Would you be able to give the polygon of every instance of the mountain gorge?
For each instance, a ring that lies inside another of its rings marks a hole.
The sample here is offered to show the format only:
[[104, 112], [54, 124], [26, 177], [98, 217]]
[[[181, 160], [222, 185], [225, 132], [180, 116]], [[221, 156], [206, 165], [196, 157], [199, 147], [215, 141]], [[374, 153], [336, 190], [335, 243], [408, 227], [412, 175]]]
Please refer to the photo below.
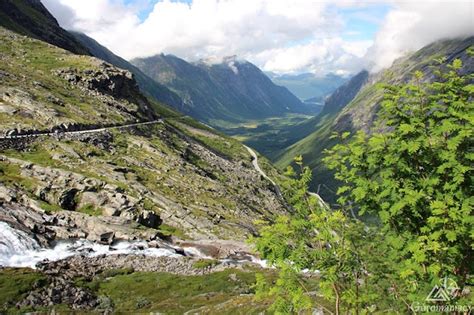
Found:
[[133, 64], [154, 80], [170, 89], [181, 97], [184, 104], [180, 111], [215, 127], [226, 127], [227, 123], [236, 123], [251, 120], [283, 115], [287, 113], [305, 113], [305, 105], [285, 88], [274, 84], [262, 71], [252, 64], [246, 61], [241, 61], [234, 57], [229, 57], [218, 63], [211, 63], [203, 61], [192, 63], [187, 62], [175, 56], [162, 54], [152, 57], [132, 60]]
[[[440, 165], [440, 179], [432, 180], [422, 172], [437, 162], [437, 155], [420, 167], [402, 149], [399, 156], [406, 157], [407, 182], [439, 188], [446, 182], [464, 184], [456, 194], [438, 192], [432, 206], [433, 190], [427, 189], [422, 200], [414, 189], [403, 195], [396, 179], [389, 183], [393, 198], [384, 204], [385, 209], [406, 211], [405, 200], [412, 197], [411, 212], [397, 214], [411, 226], [401, 236], [389, 231], [392, 221], [381, 219], [374, 224], [356, 215], [360, 205], [348, 198], [349, 211], [339, 211], [335, 194], [340, 184], [322, 162], [326, 150], [339, 143], [334, 133], [365, 131], [388, 130], [377, 123], [384, 92], [380, 85], [408, 83], [417, 69], [424, 73], [423, 81], [434, 81], [433, 67], [442, 56], [449, 62], [459, 58], [466, 73], [474, 73], [474, 37], [438, 41], [395, 61], [390, 68], [374, 74], [364, 70], [347, 79], [333, 74], [318, 79], [313, 74], [289, 75], [266, 74], [253, 64], [234, 56], [217, 61], [209, 59], [190, 62], [168, 53], [126, 61], [86, 34], [64, 30], [40, 0], [0, 0], [0, 314], [48, 313], [271, 314], [281, 308], [283, 314], [401, 313], [412, 309], [402, 297], [413, 297], [412, 275], [419, 271], [423, 292], [415, 292], [424, 299], [434, 281], [426, 281], [426, 270], [440, 270], [437, 260], [431, 265], [423, 265], [429, 237], [440, 244], [462, 243], [462, 247], [450, 247], [448, 254], [454, 256], [458, 248], [468, 249], [453, 274], [461, 270], [467, 280], [472, 277], [462, 269], [470, 263], [472, 219], [467, 216], [471, 200], [462, 200], [470, 191], [469, 167], [462, 164]], [[462, 88], [464, 121], [471, 121], [472, 82]], [[374, 184], [372, 192], [385, 192], [376, 174], [359, 186]], [[462, 224], [445, 226], [447, 210], [457, 199], [459, 207], [448, 214]], [[442, 158], [447, 137], [439, 127], [437, 138]], [[431, 235], [417, 232], [437, 225], [441, 229]], [[398, 174], [398, 158], [391, 158], [391, 173]], [[367, 193], [357, 200], [367, 199], [370, 207], [378, 202]], [[402, 266], [416, 248], [415, 261]], [[454, 150], [462, 151], [472, 143], [468, 140]], [[462, 162], [472, 161], [472, 154], [463, 153]], [[440, 112], [429, 110], [419, 112], [425, 117]], [[435, 243], [427, 254], [441, 252]], [[380, 154], [374, 164], [387, 154], [381, 145]], [[428, 134], [424, 149], [433, 145]], [[418, 209], [437, 212], [430, 217]], [[467, 140], [470, 128], [462, 123]], [[344, 158], [333, 158], [346, 168]], [[296, 166], [294, 171], [282, 172], [289, 166]], [[428, 156], [420, 149], [420, 161]], [[446, 104], [457, 106], [448, 96]], [[457, 147], [456, 137], [449, 146]], [[348, 307], [340, 312], [339, 303]]]
[[324, 104], [325, 98], [331, 94], [348, 79], [334, 74], [330, 74], [323, 76], [317, 76], [311, 73], [293, 74], [287, 74], [279, 75], [268, 71], [268, 75], [275, 84], [287, 87], [294, 95], [301, 99], [304, 103], [313, 107], [313, 114], [318, 114]]

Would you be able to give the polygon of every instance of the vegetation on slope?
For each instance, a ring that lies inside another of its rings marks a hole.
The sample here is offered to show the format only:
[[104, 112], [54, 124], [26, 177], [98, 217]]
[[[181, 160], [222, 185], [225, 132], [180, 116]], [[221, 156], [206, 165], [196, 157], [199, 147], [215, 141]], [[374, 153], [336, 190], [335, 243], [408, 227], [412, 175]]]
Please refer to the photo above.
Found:
[[4, 269], [0, 269], [0, 312], [6, 311], [14, 307], [15, 303], [20, 301], [31, 288], [35, 286], [38, 287], [44, 285], [46, 281], [46, 277], [39, 272], [27, 269], [19, 269], [8, 268]]
[[88, 80], [91, 85], [100, 80], [113, 80], [102, 74], [107, 71], [114, 75], [120, 75], [122, 70], [114, 68], [97, 59], [91, 57], [75, 55], [67, 51], [30, 38], [21, 36], [0, 27], [0, 54], [2, 61], [0, 68], [0, 86], [2, 93], [0, 97], [0, 124], [3, 131], [15, 128], [30, 128], [45, 129], [64, 123], [101, 124], [115, 124], [140, 119], [144, 120], [151, 119], [144, 113], [150, 110], [146, 100], [139, 93], [138, 88], [134, 89], [132, 81], [124, 77], [123, 84], [129, 84], [129, 92], [126, 99], [121, 99], [122, 106], [106, 95], [93, 92], [83, 85], [71, 83], [81, 79]]
[[[163, 217], [170, 231], [188, 237], [218, 236], [223, 238], [241, 237], [253, 231], [253, 220], [271, 216], [283, 208], [268, 181], [261, 179], [251, 164], [251, 156], [242, 144], [159, 103], [147, 100], [140, 92], [129, 73], [91, 57], [74, 55], [61, 49], [33, 39], [20, 36], [2, 28], [0, 34], [3, 44], [0, 49], [1, 57], [8, 62], [1, 64], [0, 88], [3, 92], [0, 105], [0, 129], [2, 133], [14, 128], [29, 129], [48, 129], [64, 123], [102, 126], [106, 124], [114, 125], [162, 117], [161, 123], [127, 129], [117, 129], [97, 134], [81, 135], [59, 141], [53, 137], [44, 137], [21, 150], [10, 149], [3, 152], [8, 161], [2, 161], [0, 177], [8, 187], [24, 192], [48, 212], [54, 212], [61, 208], [59, 200], [64, 192], [56, 190], [40, 193], [48, 181], [57, 181], [70, 176], [76, 179], [98, 181], [92, 192], [79, 189], [73, 202], [66, 208], [94, 215], [118, 215], [103, 204], [104, 185], [109, 184], [121, 191], [130, 202], [131, 209], [150, 210]], [[22, 168], [22, 162], [46, 168], [47, 179]], [[62, 189], [75, 189], [82, 186], [73, 180]], [[102, 90], [95, 87], [95, 83], [99, 88], [113, 86], [118, 90]], [[145, 207], [146, 200], [155, 207]], [[81, 77], [88, 81], [81, 81], [76, 78]]]
[[[284, 186], [287, 197], [295, 211], [290, 215], [280, 216], [273, 224], [265, 224], [261, 230], [261, 237], [254, 239], [262, 256], [279, 268], [279, 280], [271, 285], [265, 278], [258, 279], [258, 295], [275, 297], [273, 310], [283, 313], [294, 313], [316, 307], [321, 308], [301, 282], [303, 272], [320, 274], [319, 290], [326, 299], [333, 301], [336, 314], [430, 312], [441, 313], [447, 310], [468, 314], [473, 300], [472, 281], [474, 270], [472, 263], [474, 238], [474, 201], [472, 197], [473, 153], [469, 150], [473, 147], [474, 111], [472, 100], [474, 95], [473, 72], [466, 73], [459, 58], [443, 66], [439, 66], [432, 72], [435, 78], [432, 83], [424, 81], [422, 72], [416, 71], [412, 80], [406, 83], [385, 86], [384, 100], [379, 112], [378, 129], [370, 134], [359, 131], [351, 139], [349, 131], [338, 135], [341, 142], [329, 150], [325, 161], [343, 184], [338, 191], [340, 209], [333, 211], [321, 205], [317, 199], [308, 195], [308, 186], [311, 179], [311, 169], [302, 166], [302, 156], [294, 160], [300, 168], [298, 176], [290, 166], [287, 174], [294, 177]], [[357, 211], [377, 216], [379, 224], [364, 224], [352, 214]], [[468, 50], [468, 55], [473, 55], [474, 51]]]

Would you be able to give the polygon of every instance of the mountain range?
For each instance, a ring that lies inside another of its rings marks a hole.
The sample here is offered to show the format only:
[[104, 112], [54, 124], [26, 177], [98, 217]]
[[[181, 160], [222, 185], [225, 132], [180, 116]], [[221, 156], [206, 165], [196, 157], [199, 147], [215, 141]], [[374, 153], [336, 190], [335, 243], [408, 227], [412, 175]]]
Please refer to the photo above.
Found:
[[233, 57], [224, 58], [220, 63], [210, 63], [203, 60], [191, 63], [172, 55], [161, 54], [152, 57], [135, 59], [130, 62], [136, 66], [155, 81], [167, 87], [181, 97], [184, 104], [180, 111], [213, 126], [225, 126], [227, 122], [236, 123], [250, 120], [283, 115], [287, 113], [300, 113], [305, 111], [305, 105], [285, 88], [274, 84], [259, 68], [249, 62]]
[[[159, 102], [152, 94], [161, 87], [127, 62], [110, 53], [95, 42], [79, 34], [68, 35], [37, 0], [9, 1], [16, 9], [2, 7], [2, 16], [9, 16], [8, 24], [2, 18], [0, 31], [0, 185], [0, 313], [53, 312], [107, 313], [126, 310], [133, 313], [161, 310], [177, 314], [199, 310], [206, 313], [260, 313], [266, 306], [253, 300], [252, 288], [257, 270], [267, 271], [244, 240], [257, 233], [256, 221], [272, 221], [276, 215], [288, 212], [287, 206], [275, 182], [282, 176], [266, 159], [240, 143]], [[43, 19], [49, 20], [44, 32], [36, 32], [36, 22]], [[17, 19], [29, 21], [18, 34]], [[63, 36], [69, 36], [74, 46], [63, 45]], [[165, 86], [161, 91], [170, 93]]]
[[[281, 182], [287, 179], [280, 170], [291, 164], [295, 156], [301, 155], [314, 174], [312, 185], [330, 204], [338, 184], [321, 162], [324, 150], [336, 143], [330, 136], [334, 132], [371, 131], [383, 95], [377, 84], [407, 82], [415, 70], [424, 71], [426, 81], [433, 78], [430, 68], [442, 55], [449, 61], [459, 57], [464, 63], [463, 71], [474, 72], [474, 61], [466, 55], [474, 43], [474, 37], [436, 42], [395, 62], [391, 68], [379, 73], [360, 72], [348, 80], [334, 76], [323, 77], [320, 90], [298, 96], [311, 95], [312, 100], [306, 104], [284, 87], [277, 85], [254, 64], [230, 56], [218, 62], [206, 60], [189, 62], [172, 55], [159, 55], [126, 61], [86, 35], [63, 30], [39, 0], [1, 0], [0, 6], [0, 183], [0, 313], [150, 312], [222, 314], [263, 314], [275, 298], [254, 299], [257, 273], [270, 280], [275, 279], [275, 269], [266, 265], [244, 241], [258, 233], [258, 222], [274, 222], [279, 215], [287, 216], [294, 211], [287, 203]], [[261, 119], [270, 130], [246, 142], [266, 153], [280, 169], [249, 147], [207, 125], [225, 129], [230, 124], [255, 124]], [[316, 81], [311, 75], [286, 76], [279, 79], [308, 89]], [[303, 280], [309, 290], [317, 287], [320, 277], [306, 272]], [[314, 113], [314, 104], [324, 100], [320, 114], [307, 119], [304, 114]], [[320, 297], [325, 309], [332, 309], [331, 302]]]
[[140, 88], [145, 94], [183, 113], [216, 127], [225, 126], [230, 122], [232, 123], [277, 116], [287, 113], [310, 113], [312, 106], [306, 105], [285, 88], [274, 84], [264, 73], [253, 64], [230, 57], [219, 63], [212, 64], [203, 61], [192, 63], [171, 55], [159, 55], [152, 57], [132, 60], [131, 63], [116, 55], [93, 39], [82, 33], [68, 32], [62, 29], [54, 18], [44, 7], [39, 0], [21, 0], [15, 1], [7, 0], [1, 2], [1, 16], [0, 25], [25, 35], [31, 36], [76, 53], [94, 56], [133, 73]]

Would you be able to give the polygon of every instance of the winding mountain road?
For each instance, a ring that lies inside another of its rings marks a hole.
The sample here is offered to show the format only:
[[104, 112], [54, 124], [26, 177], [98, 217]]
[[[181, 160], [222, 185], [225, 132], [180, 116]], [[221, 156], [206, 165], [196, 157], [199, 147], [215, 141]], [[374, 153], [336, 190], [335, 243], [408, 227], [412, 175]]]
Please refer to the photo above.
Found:
[[[279, 197], [283, 198], [281, 191], [279, 187], [260, 167], [258, 163], [258, 157], [255, 151], [249, 147], [245, 145], [244, 146], [248, 151], [251, 155], [253, 159], [252, 158], [252, 163], [257, 172], [261, 174], [264, 178], [271, 182], [275, 188]], [[319, 202], [320, 206], [325, 207], [323, 208], [329, 209], [329, 207], [320, 196], [316, 193], [312, 192], [308, 192], [308, 194], [317, 198]]]
[[261, 174], [264, 178], [271, 182], [274, 186], [278, 186], [277, 185], [273, 180], [269, 178], [265, 172], [261, 169], [258, 163], [258, 157], [255, 151], [249, 147], [245, 145], [244, 146], [248, 151], [251, 155], [253, 159], [252, 158], [252, 163], [257, 172]]
[[140, 126], [161, 123], [165, 121], [162, 119], [158, 119], [152, 121], [133, 123], [121, 125], [107, 127], [88, 129], [72, 131], [60, 131], [62, 130], [44, 132], [34, 133], [21, 134], [17, 135], [8, 135], [0, 137], [0, 140], [5, 139], [18, 139], [34, 137], [49, 136], [53, 136], [63, 134], [82, 134], [102, 132], [109, 130], [114, 130], [123, 129]]

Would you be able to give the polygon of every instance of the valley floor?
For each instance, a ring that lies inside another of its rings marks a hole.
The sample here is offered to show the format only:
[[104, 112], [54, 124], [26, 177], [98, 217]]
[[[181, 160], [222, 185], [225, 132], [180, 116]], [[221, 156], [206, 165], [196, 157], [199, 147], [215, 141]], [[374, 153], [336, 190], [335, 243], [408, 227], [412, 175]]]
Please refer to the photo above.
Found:
[[271, 160], [277, 156], [280, 150], [284, 149], [294, 141], [288, 137], [294, 136], [287, 133], [287, 128], [297, 125], [314, 117], [309, 115], [292, 113], [279, 117], [274, 117], [237, 124], [226, 123], [218, 127], [219, 130], [232, 137], [254, 148], [266, 157]]

